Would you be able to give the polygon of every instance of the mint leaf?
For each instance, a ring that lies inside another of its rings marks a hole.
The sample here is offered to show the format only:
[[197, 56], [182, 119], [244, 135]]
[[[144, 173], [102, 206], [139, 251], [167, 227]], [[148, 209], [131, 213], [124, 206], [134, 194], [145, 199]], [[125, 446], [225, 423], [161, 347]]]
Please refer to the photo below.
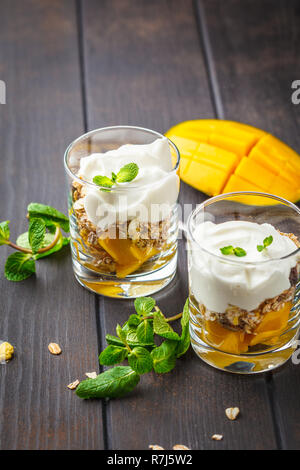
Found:
[[129, 163], [122, 167], [119, 171], [116, 176], [116, 181], [119, 183], [129, 182], [133, 180], [137, 175], [139, 171], [139, 168], [137, 164], [133, 163]]
[[129, 317], [129, 318], [127, 322], [129, 326], [138, 326], [140, 324], [141, 320], [139, 316], [135, 314], [131, 314]]
[[137, 328], [136, 331], [137, 338], [139, 342], [144, 343], [153, 343], [154, 339], [153, 328], [150, 320], [143, 320]]
[[239, 257], [247, 256], [246, 255], [247, 253], [246, 252], [243, 248], [237, 247], [235, 248], [234, 249], [234, 254]]
[[126, 344], [126, 342], [127, 336], [125, 330], [124, 332], [122, 328], [118, 323], [116, 329], [117, 334], [122, 342]]
[[[105, 176], [98, 175], [93, 178], [93, 181], [96, 185], [107, 188], [111, 188], [113, 186], [114, 182], [114, 181], [109, 178]], [[108, 190], [102, 189], [103, 191], [107, 191]]]
[[180, 339], [180, 341], [176, 349], [176, 352], [177, 358], [181, 357], [182, 355], [186, 353], [189, 348], [190, 344], [189, 322], [189, 299], [187, 299], [184, 306], [183, 313], [181, 320], [182, 333]]
[[6, 244], [10, 237], [9, 223], [11, 223], [8, 221], [4, 221], [0, 223], [0, 245]]
[[266, 237], [263, 241], [264, 246], [265, 248], [272, 244], [273, 240], [273, 236], [269, 235], [271, 236]]
[[247, 256], [245, 255], [247, 254], [246, 251], [242, 248], [238, 247], [234, 247], [231, 245], [229, 246], [227, 246], [220, 248], [220, 252], [221, 251], [223, 255], [231, 255], [233, 254], [239, 257]]
[[7, 259], [5, 265], [5, 276], [8, 280], [13, 281], [21, 281], [31, 276], [35, 271], [35, 263], [33, 259], [31, 254], [27, 254], [19, 252], [17, 252], [10, 255]]
[[46, 230], [46, 226], [44, 220], [40, 218], [32, 218], [29, 223], [28, 240], [33, 253], [37, 253], [37, 252], [41, 247], [43, 243], [45, 235]]
[[144, 316], [152, 312], [153, 309], [156, 303], [154, 299], [150, 297], [141, 297], [136, 299], [135, 298], [134, 304], [136, 311], [138, 314]]
[[170, 371], [175, 367], [176, 359], [176, 355], [175, 351], [178, 343], [174, 341], [165, 340], [161, 345], [153, 350], [151, 354], [153, 361], [153, 365], [155, 372], [160, 373], [166, 373]]
[[158, 335], [167, 339], [178, 341], [180, 341], [180, 338], [178, 334], [177, 334], [166, 320], [160, 311], [158, 311], [154, 313], [153, 326], [154, 333]]
[[271, 235], [267, 237], [263, 240], [263, 245], [257, 245], [257, 249], [260, 253], [261, 252], [265, 249], [270, 245], [272, 244], [273, 240], [273, 236]]
[[130, 392], [138, 384], [140, 377], [130, 366], [117, 366], [100, 374], [94, 379], [88, 379], [81, 382], [78, 386], [75, 393], [81, 398], [85, 399], [92, 398], [115, 398], [123, 396]]
[[220, 248], [220, 252], [221, 251], [223, 255], [227, 255], [234, 254], [234, 247], [230, 245], [231, 246], [227, 246]]
[[126, 348], [124, 347], [109, 345], [107, 348], [102, 351], [99, 357], [99, 361], [101, 365], [105, 365], [107, 366], [117, 364], [123, 361], [124, 361], [127, 356], [128, 352]]
[[151, 355], [148, 350], [142, 347], [137, 347], [132, 350], [132, 351], [128, 356], [128, 362], [132, 369], [137, 373], [141, 375], [147, 373], [151, 371], [153, 367], [153, 363]]
[[42, 218], [48, 228], [52, 227], [53, 230], [53, 225], [57, 225], [62, 228], [65, 232], [69, 232], [69, 221], [68, 217], [54, 208], [53, 207], [38, 203], [30, 203], [27, 208], [30, 219], [35, 218]]
[[[68, 237], [63, 237], [62, 234], [58, 240], [58, 241], [54, 247], [47, 251], [42, 253], [38, 253], [34, 255], [34, 259], [38, 259], [43, 258], [52, 254], [58, 251], [70, 243], [70, 238]], [[27, 249], [31, 249], [28, 239], [28, 232], [26, 232], [18, 236], [16, 243], [17, 245]], [[52, 243], [54, 238], [54, 234], [50, 233], [45, 233], [45, 237], [42, 244], [40, 248], [44, 248]]]
[[[106, 340], [108, 344], [112, 345], [121, 346], [121, 347], [125, 345], [123, 343], [118, 337], [108, 334], [106, 336]], [[156, 345], [153, 344], [155, 343], [149, 344], [138, 343], [137, 337], [135, 332], [135, 337], [136, 341], [134, 342], [129, 341], [128, 336], [127, 338], [127, 344], [132, 348], [139, 346], [143, 347], [152, 348]]]

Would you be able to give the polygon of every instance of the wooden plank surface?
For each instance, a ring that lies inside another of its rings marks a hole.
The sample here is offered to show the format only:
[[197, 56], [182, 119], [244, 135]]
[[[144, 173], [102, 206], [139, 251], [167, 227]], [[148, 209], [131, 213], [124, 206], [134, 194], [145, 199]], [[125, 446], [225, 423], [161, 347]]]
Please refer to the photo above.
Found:
[[[151, 128], [164, 132], [173, 124], [186, 119], [214, 117], [214, 111], [192, 3], [190, 0], [155, 0], [149, 3], [136, 0], [88, 1], [83, 3], [84, 72], [87, 97], [87, 120], [89, 129], [114, 124], [134, 124]], [[139, 386], [131, 395], [121, 400], [111, 400], [106, 405], [108, 447], [115, 449], [141, 449], [156, 443], [168, 448], [175, 444], [182, 443], [194, 449], [268, 449], [277, 447], [266, 382], [263, 377], [241, 377], [219, 372], [205, 365], [190, 351], [178, 364], [174, 372], [161, 376], [151, 374], [143, 377]], [[171, 315], [181, 309], [188, 294], [185, 245], [180, 241], [178, 275], [171, 286], [154, 296], [165, 313]], [[124, 321], [132, 311], [133, 302], [111, 300], [99, 298], [99, 319], [102, 343], [105, 333], [113, 333], [116, 323]], [[181, 202], [196, 203], [201, 202], [205, 196], [185, 185], [181, 185]], [[223, 411], [229, 406], [240, 406], [241, 416], [237, 422], [229, 422]], [[211, 441], [211, 435], [215, 433], [225, 434], [222, 442]]]
[[[102, 403], [85, 403], [79, 399], [65, 386], [78, 377], [83, 378], [85, 372], [95, 370], [95, 356], [98, 348], [95, 327], [95, 298], [77, 284], [72, 273], [71, 260], [67, 250], [37, 263], [37, 276], [19, 283], [8, 282], [3, 276], [4, 260], [11, 250], [1, 246], [1, 304], [0, 339], [10, 341], [16, 347], [16, 356], [8, 365], [0, 365], [0, 449], [68, 449], [103, 448]], [[75, 3], [70, 0], [34, 0], [20, 1], [2, 0], [0, 20], [1, 37], [0, 58], [0, 78], [6, 82], [7, 90], [6, 105], [1, 105], [0, 112], [1, 167], [0, 176], [1, 198], [1, 220], [11, 220], [13, 237], [27, 230], [26, 209], [28, 202], [35, 201], [50, 204], [66, 212], [66, 190], [63, 166], [63, 153], [68, 143], [83, 132], [83, 118], [80, 88]], [[52, 341], [59, 342], [64, 352], [59, 356], [51, 356], [46, 346]]]
[[[299, 4], [297, 0], [284, 1], [234, 0], [223, 2], [219, 0], [198, 1], [199, 12], [206, 15], [203, 20], [211, 47], [212, 72], [218, 87], [215, 91], [222, 101], [222, 111], [225, 118], [239, 120], [262, 128], [276, 135], [300, 153], [300, 141], [299, 126], [300, 122], [299, 107], [291, 102], [291, 84], [300, 74], [300, 51]], [[300, 397], [298, 391], [300, 387], [300, 368], [290, 362], [284, 367], [266, 376], [271, 403], [273, 409], [278, 445], [283, 448], [300, 449]]]

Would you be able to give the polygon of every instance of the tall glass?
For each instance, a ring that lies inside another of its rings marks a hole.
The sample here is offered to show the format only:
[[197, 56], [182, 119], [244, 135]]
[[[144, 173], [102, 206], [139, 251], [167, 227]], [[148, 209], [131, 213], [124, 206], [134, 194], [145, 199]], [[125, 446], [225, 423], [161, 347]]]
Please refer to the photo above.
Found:
[[[188, 253], [189, 275], [190, 329], [192, 346], [197, 355], [206, 362], [216, 368], [236, 373], [251, 374], [270, 370], [279, 366], [289, 359], [297, 346], [300, 317], [300, 285], [299, 281], [300, 239], [300, 211], [298, 207], [286, 200], [269, 194], [250, 192], [238, 192], [213, 197], [197, 207], [188, 219]], [[244, 248], [248, 246], [248, 255], [235, 248]], [[288, 253], [282, 253], [281, 246], [288, 247]]]
[[[160, 290], [172, 280], [176, 272], [177, 260], [177, 234], [178, 230], [177, 199], [179, 191], [179, 177], [178, 172], [180, 155], [175, 145], [168, 140], [172, 161], [172, 168], [162, 176], [150, 178], [147, 184], [126, 184], [114, 186], [108, 190], [82, 178], [79, 171], [81, 159], [94, 154], [103, 154], [108, 151], [116, 149], [125, 144], [149, 144], [164, 137], [155, 131], [131, 126], [115, 126], [95, 130], [83, 135], [70, 144], [65, 153], [64, 159], [67, 176], [72, 258], [75, 276], [81, 285], [94, 292], [111, 297], [128, 298], [149, 295]], [[93, 218], [87, 213], [92, 208]]]

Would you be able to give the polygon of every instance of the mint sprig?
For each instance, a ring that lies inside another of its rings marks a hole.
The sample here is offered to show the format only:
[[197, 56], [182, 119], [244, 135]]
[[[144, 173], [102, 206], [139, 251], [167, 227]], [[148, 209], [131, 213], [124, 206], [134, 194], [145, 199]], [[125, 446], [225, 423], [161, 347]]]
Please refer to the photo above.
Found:
[[104, 191], [110, 191], [104, 188], [110, 188], [117, 183], [124, 183], [129, 182], [136, 178], [139, 171], [139, 166], [135, 163], [128, 163], [119, 170], [116, 175], [113, 171], [110, 179], [108, 176], [97, 175], [93, 178], [93, 182], [97, 185], [102, 187], [101, 190]]
[[[130, 315], [128, 320], [122, 326], [117, 325], [116, 330], [117, 336], [105, 335], [108, 345], [101, 353], [99, 357], [100, 366], [109, 366], [118, 364], [127, 359], [129, 366], [117, 366], [100, 373], [96, 379], [87, 379], [80, 383], [76, 390], [76, 394], [82, 398], [113, 398], [120, 397], [131, 391], [139, 383], [140, 375], [148, 373], [154, 370], [157, 374], [170, 372], [175, 366], [177, 358], [183, 355], [188, 349], [190, 345], [189, 324], [189, 305], [187, 300], [182, 313], [169, 318], [165, 317], [161, 311], [155, 305], [155, 300], [150, 297], [135, 299], [136, 313]], [[168, 323], [181, 317], [182, 335], [177, 334]], [[154, 341], [154, 334], [165, 339], [158, 346]], [[156, 311], [152, 312], [155, 307]]]
[[261, 252], [265, 249], [272, 244], [273, 240], [273, 236], [271, 235], [267, 237], [263, 240], [263, 245], [257, 245], [257, 249], [260, 253]]
[[223, 255], [234, 255], [238, 257], [241, 257], [246, 256], [247, 253], [246, 252], [243, 248], [239, 247], [234, 247], [232, 245], [226, 246], [225, 246], [219, 249]]
[[6, 260], [4, 272], [6, 278], [11, 281], [21, 281], [26, 279], [36, 272], [35, 260], [48, 256], [58, 251], [64, 246], [69, 244], [70, 238], [62, 236], [61, 228], [65, 231], [69, 231], [69, 222], [66, 216], [52, 207], [37, 203], [31, 203], [28, 207], [29, 228], [28, 231], [20, 235], [15, 243], [10, 240], [9, 221], [0, 222], [0, 245], [7, 245], [18, 251], [10, 255]]

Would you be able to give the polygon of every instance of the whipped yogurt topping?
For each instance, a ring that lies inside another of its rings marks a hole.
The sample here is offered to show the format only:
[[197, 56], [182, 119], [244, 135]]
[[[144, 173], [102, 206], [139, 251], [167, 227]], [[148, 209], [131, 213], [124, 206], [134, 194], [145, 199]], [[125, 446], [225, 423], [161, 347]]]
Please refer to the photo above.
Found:
[[[282, 235], [271, 225], [266, 223], [260, 224], [244, 221], [230, 221], [218, 224], [208, 221], [198, 225], [193, 233], [194, 238], [208, 253], [202, 250], [196, 242], [191, 242], [191, 253], [189, 267], [191, 292], [199, 303], [204, 304], [207, 309], [220, 313], [224, 312], [230, 304], [249, 311], [256, 309], [264, 300], [275, 297], [291, 287], [289, 278], [291, 269], [296, 266], [300, 256], [294, 255], [284, 259], [277, 260], [294, 252], [297, 248], [295, 244], [289, 237]], [[230, 245], [243, 248], [247, 254], [243, 257], [237, 257], [233, 255], [222, 255], [220, 248]], [[257, 251], [257, 244], [263, 244], [264, 237], [273, 236], [273, 243], [261, 252]], [[231, 259], [238, 263], [230, 263]], [[265, 264], [259, 262], [269, 260]], [[212, 253], [218, 256], [209, 255]]]
[[[177, 199], [179, 190], [179, 178], [173, 168], [171, 154], [168, 141], [166, 137], [155, 140], [152, 144], [139, 145], [127, 144], [116, 149], [102, 153], [95, 153], [81, 159], [78, 176], [90, 183], [97, 174], [111, 178], [112, 172], [117, 173], [126, 163], [136, 163], [139, 168], [138, 176], [130, 182], [116, 184], [111, 191], [102, 191], [98, 188], [93, 188], [86, 185], [85, 190], [85, 196], [82, 202], [88, 218], [91, 222], [102, 230], [106, 230], [110, 225], [119, 222], [135, 219], [142, 222], [158, 222], [168, 216]], [[126, 188], [126, 190], [117, 191], [121, 188]]]

